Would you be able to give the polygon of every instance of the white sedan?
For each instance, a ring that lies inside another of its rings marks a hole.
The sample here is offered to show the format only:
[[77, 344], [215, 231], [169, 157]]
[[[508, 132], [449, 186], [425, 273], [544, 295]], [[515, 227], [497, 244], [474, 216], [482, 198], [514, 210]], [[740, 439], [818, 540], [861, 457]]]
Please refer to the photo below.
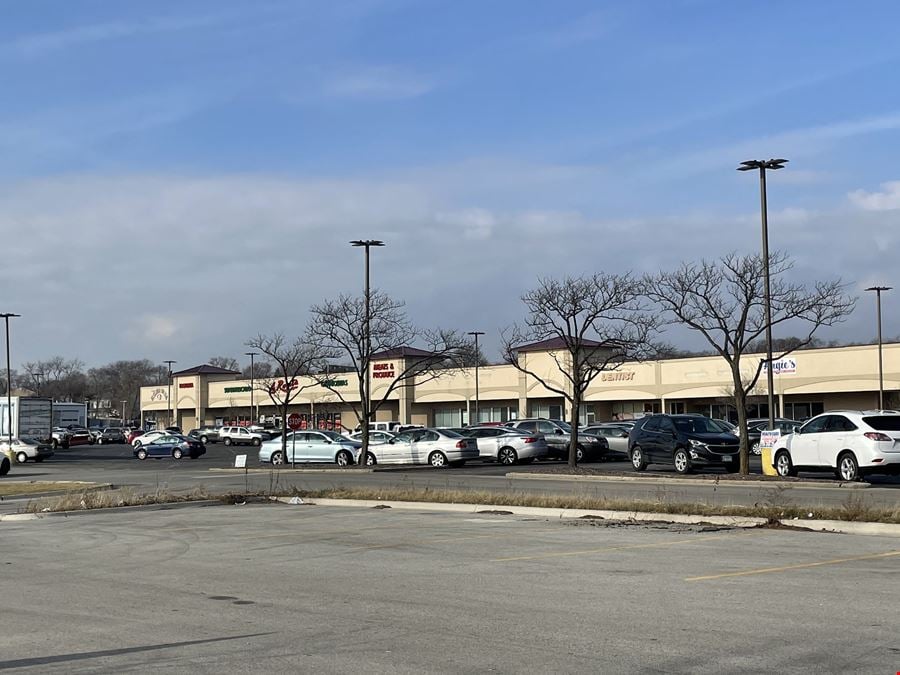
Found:
[[164, 436], [171, 435], [169, 431], [161, 430], [159, 431], [151, 431], [143, 434], [134, 439], [132, 443], [133, 447], [137, 448], [142, 445], [147, 444], [155, 440]]
[[461, 466], [467, 461], [479, 458], [479, 451], [475, 439], [467, 438], [453, 431], [442, 429], [421, 428], [405, 431], [397, 435], [384, 444], [370, 445], [366, 461], [366, 465], [385, 464], [428, 464], [434, 467]]
[[29, 460], [37, 462], [41, 462], [45, 459], [53, 456], [53, 450], [49, 444], [33, 439], [25, 439], [13, 438], [11, 446], [7, 439], [0, 440], [0, 455], [4, 455], [11, 449], [18, 463], [22, 464]]

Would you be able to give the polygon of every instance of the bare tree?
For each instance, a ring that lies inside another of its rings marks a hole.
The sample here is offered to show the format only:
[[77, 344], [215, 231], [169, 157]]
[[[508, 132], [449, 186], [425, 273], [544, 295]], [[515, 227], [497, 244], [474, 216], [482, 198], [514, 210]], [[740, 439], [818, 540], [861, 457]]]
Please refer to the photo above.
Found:
[[34, 392], [39, 396], [49, 397], [59, 401], [84, 401], [90, 393], [87, 379], [83, 371], [84, 363], [77, 359], [66, 359], [61, 356], [55, 356], [50, 359], [25, 363], [22, 367], [23, 372], [20, 378], [20, 385]]
[[[369, 423], [374, 420], [375, 414], [398, 388], [414, 382], [423, 383], [441, 377], [461, 367], [461, 360], [465, 354], [473, 354], [471, 342], [458, 332], [446, 330], [418, 330], [407, 318], [404, 304], [377, 290], [370, 293], [370, 332], [371, 352], [369, 352], [366, 337], [365, 298], [344, 295], [311, 308], [312, 320], [307, 329], [306, 341], [320, 345], [330, 353], [332, 359], [350, 360], [350, 371], [357, 375], [359, 401], [348, 400], [340, 389], [335, 387], [332, 373], [321, 372], [314, 376], [322, 386], [330, 390], [344, 403], [352, 408], [360, 424], [362, 435], [362, 445], [359, 464], [365, 464], [364, 458], [368, 458], [369, 436]], [[367, 400], [365, 389], [366, 376], [372, 355], [379, 354], [395, 354], [402, 364], [392, 377], [380, 380], [388, 385], [381, 390], [380, 396]], [[413, 344], [419, 344], [422, 348], [415, 348]]]
[[242, 376], [248, 379], [252, 377], [256, 379], [263, 379], [271, 377], [273, 373], [273, 369], [271, 363], [264, 361], [254, 361], [252, 371], [249, 364], [242, 369]]
[[[657, 351], [651, 340], [658, 326], [655, 317], [645, 310], [642, 282], [629, 274], [619, 275], [598, 273], [590, 276], [540, 280], [538, 287], [522, 296], [528, 314], [524, 321], [524, 327], [516, 326], [504, 331], [502, 349], [506, 361], [565, 399], [570, 404], [570, 433], [568, 464], [575, 468], [577, 460], [579, 413], [587, 388], [602, 371], [616, 369], [625, 361], [643, 360]], [[544, 342], [561, 376], [561, 381], [553, 381], [529, 366], [523, 347], [536, 342]]]
[[[734, 400], [739, 422], [740, 444], [740, 472], [749, 474], [749, 457], [746, 404], [747, 396], [756, 385], [764, 365], [764, 359], [755, 364], [749, 375], [742, 371], [742, 357], [766, 331], [763, 283], [765, 269], [760, 255], [739, 256], [733, 253], [718, 260], [682, 264], [678, 270], [647, 278], [648, 294], [673, 320], [699, 332], [730, 367], [734, 388]], [[791, 282], [786, 277], [794, 264], [784, 252], [776, 252], [770, 256], [770, 299], [773, 327], [785, 324], [793, 330], [804, 329], [800, 336], [785, 343], [772, 357], [777, 360], [798, 349], [814, 343], [814, 335], [817, 330], [843, 321], [853, 310], [856, 300], [846, 294], [846, 286], [839, 280], [815, 283], [809, 286]]]
[[210, 365], [229, 370], [239, 372], [242, 371], [236, 358], [225, 356], [213, 356], [208, 359], [207, 363]]
[[[108, 401], [113, 409], [120, 410], [122, 401], [126, 401], [125, 418], [138, 417], [140, 404], [140, 386], [159, 382], [157, 378], [160, 367], [147, 359], [140, 360], [123, 360], [110, 363], [106, 365], [89, 369], [87, 375], [91, 390], [97, 399]], [[167, 377], [167, 370], [163, 367], [164, 377]]]
[[318, 345], [306, 342], [299, 337], [291, 341], [282, 334], [277, 333], [269, 336], [261, 334], [247, 341], [246, 345], [252, 349], [259, 351], [271, 368], [270, 375], [256, 381], [255, 385], [257, 389], [266, 393], [281, 413], [283, 433], [282, 438], [282, 460], [287, 461], [287, 420], [291, 403], [302, 392], [318, 383], [308, 380], [304, 384], [300, 378], [308, 377], [322, 368], [329, 353]]

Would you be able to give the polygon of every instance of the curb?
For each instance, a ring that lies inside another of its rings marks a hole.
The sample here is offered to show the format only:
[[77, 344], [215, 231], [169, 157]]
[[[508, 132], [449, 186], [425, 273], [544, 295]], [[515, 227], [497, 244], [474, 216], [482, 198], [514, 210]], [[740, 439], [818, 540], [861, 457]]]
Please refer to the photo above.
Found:
[[306, 468], [300, 469], [282, 468], [278, 469], [272, 468], [250, 468], [244, 469], [229, 467], [227, 468], [209, 468], [208, 471], [213, 472], [219, 472], [243, 474], [245, 473], [256, 474], [267, 474], [271, 472], [298, 474], [303, 473], [314, 473], [345, 474], [349, 472], [358, 474], [365, 473], [372, 473], [375, 471], [371, 468], [363, 469], [328, 469]]
[[[2, 500], [9, 501], [27, 499], [35, 499], [56, 496], [71, 492], [88, 492], [101, 491], [115, 489], [114, 483], [98, 483], [83, 481], [62, 481], [71, 487], [37, 493], [26, 493], [3, 495]], [[20, 481], [11, 481], [9, 482], [4, 482], [4, 485], [17, 484], [27, 485], [32, 482]], [[61, 481], [40, 481], [52, 483]]]
[[12, 514], [0, 515], [0, 522], [9, 521], [25, 521], [36, 520], [42, 517], [36, 514], [18, 514]]
[[[533, 516], [563, 519], [576, 519], [591, 517], [617, 522], [648, 522], [682, 524], [702, 524], [746, 528], [760, 527], [768, 523], [767, 518], [742, 516], [707, 516], [630, 511], [567, 509], [536, 507], [523, 507], [502, 505], [450, 504], [443, 503], [340, 499], [321, 498], [306, 502], [302, 505], [341, 506], [368, 508], [385, 507], [401, 510], [410, 510], [480, 514]], [[778, 523], [784, 526], [817, 532], [900, 537], [900, 524], [823, 520], [779, 519]], [[288, 504], [292, 498], [284, 497], [270, 497], [271, 501]]]
[[867, 483], [858, 482], [850, 483], [808, 483], [789, 481], [734, 480], [659, 478], [620, 476], [588, 475], [572, 475], [511, 472], [504, 475], [507, 479], [528, 480], [583, 481], [606, 482], [630, 482], [651, 485], [692, 485], [722, 487], [788, 487], [792, 489], [867, 489], [872, 486]]

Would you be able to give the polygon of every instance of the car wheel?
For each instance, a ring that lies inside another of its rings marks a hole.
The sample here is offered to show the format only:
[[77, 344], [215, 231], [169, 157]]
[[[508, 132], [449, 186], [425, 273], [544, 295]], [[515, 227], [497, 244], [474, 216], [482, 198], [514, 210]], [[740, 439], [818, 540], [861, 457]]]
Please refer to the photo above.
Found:
[[59, 443], [57, 439], [53, 439], [52, 442], [52, 448], [54, 449], [58, 449], [59, 445]]
[[274, 452], [271, 457], [271, 461], [273, 465], [284, 465], [284, 456], [282, 452]]
[[17, 453], [16, 458], [18, 463], [23, 464], [27, 462], [28, 457], [26, 453], [24, 452], [21, 452]]
[[256, 447], [260, 446], [261, 444], [261, 440], [258, 438], [254, 438], [252, 441], [252, 445]]
[[774, 465], [777, 474], [782, 477], [791, 477], [796, 475], [796, 471], [793, 466], [790, 456], [786, 451], [781, 451], [776, 454]]
[[680, 474], [686, 474], [690, 473], [692, 468], [691, 465], [690, 458], [686, 450], [682, 448], [675, 449], [675, 452], [673, 458], [676, 472]]
[[205, 446], [208, 442], [208, 437], [206, 436], [201, 436], [200, 438], [201, 444], [202, 442]]
[[430, 454], [428, 458], [428, 463], [433, 467], [441, 468], [447, 466], [448, 462], [447, 458], [441, 451], [436, 451]]
[[342, 450], [337, 453], [335, 460], [336, 464], [340, 466], [350, 466], [353, 462], [351, 454], [347, 450]]
[[760, 442], [755, 442], [752, 446], [751, 450], [752, 454], [757, 455], [761, 455], [761, 451]]
[[172, 453], [173, 458], [177, 460], [182, 458], [183, 454], [182, 450], [179, 448], [175, 448]]
[[850, 482], [856, 481], [860, 479], [860, 475], [858, 462], [854, 454], [848, 451], [840, 455], [838, 459], [838, 474], [842, 480]]
[[367, 453], [366, 458], [366, 465], [369, 466], [373, 466], [377, 464], [377, 460], [375, 456], [371, 453]]
[[137, 450], [137, 458], [140, 460], [145, 460], [147, 457], [147, 453], [145, 449], [141, 448]]
[[584, 450], [582, 446], [577, 446], [576, 449], [576, 462], [580, 462], [583, 461], [585, 454]]
[[631, 451], [630, 457], [633, 468], [637, 471], [644, 471], [647, 467], [647, 463], [641, 447], [636, 445]]
[[0, 477], [9, 473], [11, 467], [11, 463], [9, 459], [4, 456], [0, 461]]
[[518, 461], [517, 452], [512, 448], [506, 447], [499, 450], [497, 459], [498, 463], [505, 465], [513, 465]]
[[101, 445], [103, 444], [103, 440], [104, 439], [100, 438], [98, 439], [97, 440], [97, 444]]
[[232, 442], [230, 437], [226, 437], [224, 440], [224, 444], [227, 446], [231, 446], [232, 444]]

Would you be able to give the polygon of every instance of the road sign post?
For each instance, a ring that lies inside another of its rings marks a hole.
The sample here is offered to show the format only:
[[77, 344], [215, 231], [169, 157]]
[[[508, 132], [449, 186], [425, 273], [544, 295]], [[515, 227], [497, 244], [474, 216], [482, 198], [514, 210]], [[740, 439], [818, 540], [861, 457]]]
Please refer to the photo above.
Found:
[[300, 415], [296, 413], [293, 413], [288, 416], [287, 422], [288, 426], [294, 433], [292, 433], [292, 455], [291, 459], [292, 469], [295, 468], [295, 458], [296, 436], [296, 431], [302, 426], [302, 420]]

